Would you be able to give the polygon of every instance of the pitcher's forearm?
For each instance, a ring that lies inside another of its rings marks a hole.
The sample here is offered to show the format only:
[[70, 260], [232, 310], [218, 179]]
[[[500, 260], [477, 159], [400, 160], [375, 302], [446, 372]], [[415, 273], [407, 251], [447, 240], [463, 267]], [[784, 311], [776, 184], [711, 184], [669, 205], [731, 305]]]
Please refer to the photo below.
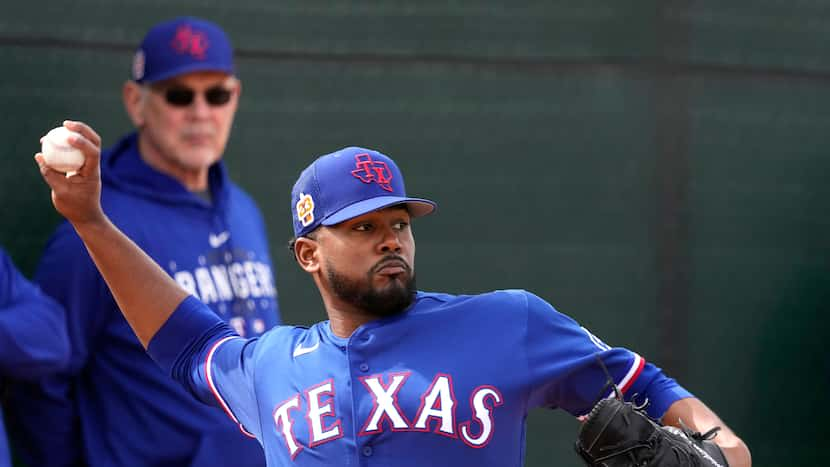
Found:
[[716, 426], [722, 427], [712, 441], [719, 446], [731, 467], [752, 467], [751, 454], [746, 444], [720, 419], [718, 415], [697, 398], [689, 398], [676, 401], [669, 408], [663, 418], [665, 424], [682, 428], [680, 421], [687, 427], [699, 432], [705, 432]]
[[71, 176], [51, 168], [42, 154], [36, 154], [35, 158], [42, 176], [51, 189], [52, 201], [57, 211], [69, 220], [81, 238], [122, 312], [145, 349], [149, 342], [179, 304], [188, 294], [159, 267], [152, 259], [111, 223], [102, 210], [100, 199], [101, 188], [100, 167], [101, 138], [92, 128], [82, 122], [66, 120], [63, 125], [73, 135], [66, 139], [69, 145], [81, 151], [84, 156], [83, 165]]
[[131, 240], [113, 225], [108, 218], [103, 217], [95, 221], [73, 225], [86, 246], [92, 259], [109, 287], [120, 309], [144, 348], [175, 309], [189, 294], [181, 287]]

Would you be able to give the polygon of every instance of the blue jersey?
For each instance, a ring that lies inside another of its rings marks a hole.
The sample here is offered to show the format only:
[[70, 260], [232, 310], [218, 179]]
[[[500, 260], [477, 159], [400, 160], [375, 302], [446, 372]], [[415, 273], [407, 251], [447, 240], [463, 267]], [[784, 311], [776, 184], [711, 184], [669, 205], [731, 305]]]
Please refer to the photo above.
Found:
[[[14, 266], [7, 254], [0, 248], [0, 387], [6, 379], [30, 380], [62, 370], [67, 365], [69, 354], [69, 342], [62, 308], [26, 279]], [[0, 467], [11, 466], [2, 416], [0, 416]]]
[[539, 297], [524, 291], [502, 291], [473, 296], [421, 293], [403, 314], [363, 324], [348, 339], [334, 336], [327, 321], [308, 328], [280, 326], [258, 339], [242, 339], [206, 313], [196, 300], [186, 299], [150, 343], [151, 356], [202, 401], [216, 405], [263, 445], [269, 466], [449, 466], [466, 465], [503, 467], [523, 465], [526, 415], [534, 407], [562, 408], [575, 416], [586, 414], [598, 399], [610, 395], [606, 370], [624, 393], [650, 399], [649, 413], [658, 419], [674, 401], [692, 395], [631, 350], [610, 347]]
[[[111, 294], [73, 228], [64, 222], [49, 242], [35, 277], [43, 289], [65, 306], [72, 348], [68, 372], [42, 381], [37, 387], [24, 389], [13, 394], [14, 410], [18, 412], [20, 447], [27, 465], [70, 466], [80, 458], [91, 467], [119, 465], [132, 466], [176, 465], [181, 466], [262, 466], [264, 457], [259, 445], [239, 433], [238, 429], [221, 414], [192, 398], [148, 357], [119, 310]], [[208, 174], [211, 202], [187, 190], [180, 182], [149, 167], [141, 158], [137, 149], [137, 137], [133, 133], [102, 154], [102, 206], [109, 218], [179, 283], [206, 304], [213, 314], [243, 336], [256, 337], [279, 322], [277, 295], [263, 219], [254, 201], [230, 180], [222, 163], [213, 164]]]

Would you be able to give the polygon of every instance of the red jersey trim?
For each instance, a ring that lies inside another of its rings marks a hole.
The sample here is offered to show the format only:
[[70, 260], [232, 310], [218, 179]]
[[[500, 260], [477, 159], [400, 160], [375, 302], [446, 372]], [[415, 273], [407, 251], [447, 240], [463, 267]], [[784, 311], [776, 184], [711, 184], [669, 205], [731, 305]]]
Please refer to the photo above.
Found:
[[220, 394], [213, 380], [212, 371], [212, 360], [215, 353], [219, 346], [232, 339], [242, 338], [238, 336], [228, 336], [218, 341], [212, 346], [205, 359], [205, 373], [209, 388], [218, 402], [225, 412], [239, 427], [241, 432], [248, 437], [255, 438], [255, 436], [246, 430], [234, 415], [225, 401]]

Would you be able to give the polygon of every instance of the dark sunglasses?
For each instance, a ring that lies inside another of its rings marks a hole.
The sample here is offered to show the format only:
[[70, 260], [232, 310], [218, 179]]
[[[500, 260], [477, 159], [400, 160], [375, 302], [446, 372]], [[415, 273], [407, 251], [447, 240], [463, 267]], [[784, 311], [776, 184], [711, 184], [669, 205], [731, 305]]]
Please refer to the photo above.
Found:
[[[195, 99], [196, 91], [187, 87], [179, 86], [173, 86], [159, 90], [163, 94], [167, 103], [176, 107], [185, 107], [191, 105]], [[206, 102], [211, 106], [217, 107], [227, 104], [230, 100], [234, 90], [218, 85], [204, 91], [204, 97]]]

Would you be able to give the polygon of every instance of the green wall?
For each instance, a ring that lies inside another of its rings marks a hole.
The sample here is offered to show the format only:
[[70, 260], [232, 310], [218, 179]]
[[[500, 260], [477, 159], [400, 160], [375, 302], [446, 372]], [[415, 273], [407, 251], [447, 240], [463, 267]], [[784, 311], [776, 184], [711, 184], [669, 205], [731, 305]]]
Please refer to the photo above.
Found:
[[[823, 420], [829, 413], [819, 394], [830, 384], [830, 361], [821, 347], [829, 336], [821, 308], [829, 298], [828, 141], [830, 129], [830, 1], [617, 1], [613, 0], [496, 2], [491, 0], [346, 2], [241, 0], [231, 3], [217, 0], [158, 2], [77, 0], [72, 3], [33, 1], [6, 6], [0, 18], [0, 201], [3, 208], [0, 241], [29, 275], [49, 234], [58, 221], [32, 160], [40, 135], [67, 117], [92, 123], [108, 144], [129, 128], [118, 90], [128, 73], [132, 49], [152, 22], [182, 13], [202, 16], [224, 24], [236, 44], [244, 94], [226, 159], [234, 178], [258, 200], [267, 220], [284, 317], [291, 323], [310, 323], [325, 317], [313, 283], [293, 263], [283, 246], [290, 235], [289, 190], [298, 172], [315, 156], [349, 145], [369, 146], [393, 155], [405, 171], [409, 192], [438, 200], [441, 213], [417, 222], [419, 287], [430, 291], [473, 292], [520, 286], [539, 294], [613, 344], [631, 347], [667, 370], [716, 410], [751, 446], [756, 466], [809, 466], [828, 462], [819, 445], [830, 436]], [[529, 418], [527, 466], [579, 466], [571, 445], [578, 425], [566, 415], [539, 411]]]

